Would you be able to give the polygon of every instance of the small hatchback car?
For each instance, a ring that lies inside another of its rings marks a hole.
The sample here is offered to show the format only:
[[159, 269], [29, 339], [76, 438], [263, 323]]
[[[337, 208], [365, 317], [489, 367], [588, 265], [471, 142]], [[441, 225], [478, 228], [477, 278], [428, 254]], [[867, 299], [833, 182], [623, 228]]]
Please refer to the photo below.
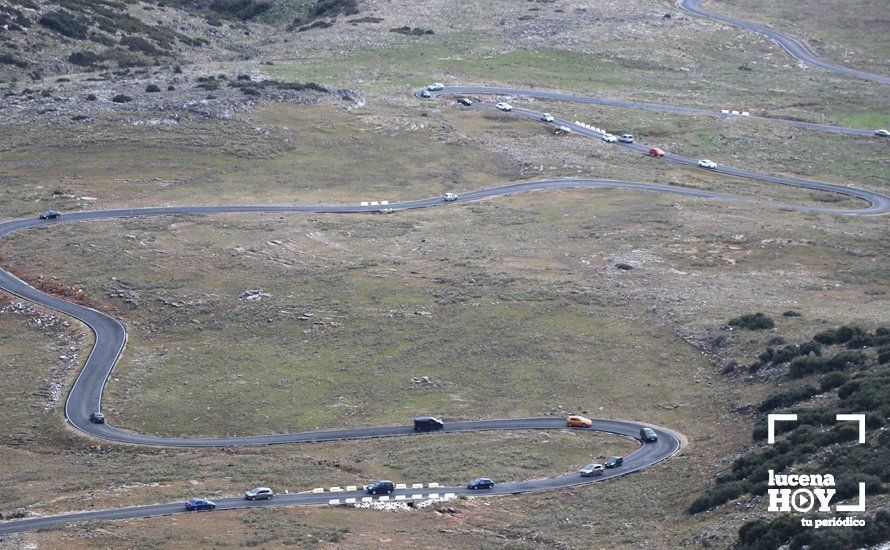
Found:
[[592, 426], [592, 421], [585, 417], [577, 415], [572, 415], [567, 418], [566, 423], [567, 427], [581, 427], [588, 428]]

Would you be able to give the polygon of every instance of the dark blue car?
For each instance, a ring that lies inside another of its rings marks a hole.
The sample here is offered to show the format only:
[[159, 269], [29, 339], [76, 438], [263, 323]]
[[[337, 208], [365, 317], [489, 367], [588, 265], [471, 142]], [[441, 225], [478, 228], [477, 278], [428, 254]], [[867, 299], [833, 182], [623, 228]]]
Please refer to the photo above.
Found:
[[488, 478], [478, 478], [466, 484], [468, 489], [473, 490], [492, 489], [494, 486], [494, 481]]
[[198, 498], [193, 498], [188, 500], [185, 504], [185, 509], [188, 511], [208, 511], [216, 509], [216, 504], [210, 500]]

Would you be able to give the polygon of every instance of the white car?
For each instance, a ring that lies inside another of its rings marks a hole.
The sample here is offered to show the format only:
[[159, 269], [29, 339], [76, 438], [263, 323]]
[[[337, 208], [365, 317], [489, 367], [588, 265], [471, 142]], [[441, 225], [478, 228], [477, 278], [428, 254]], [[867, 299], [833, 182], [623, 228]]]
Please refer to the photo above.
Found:
[[877, 136], [884, 137], [890, 137], [890, 131], [883, 129], [877, 129], [879, 130], [875, 130], [874, 134]]
[[441, 199], [445, 202], [450, 202], [458, 200], [459, 196], [458, 194], [452, 193], [448, 192], [450, 193], [445, 193]]
[[512, 106], [508, 103], [504, 102], [500, 102], [496, 104], [496, 108], [503, 111], [510, 111], [512, 110]]
[[698, 166], [703, 168], [710, 169], [716, 169], [717, 165], [712, 161], [707, 159], [703, 159], [699, 161], [698, 162]]
[[554, 121], [554, 117], [549, 113], [543, 113], [539, 119], [545, 122], [550, 123]]
[[427, 86], [427, 90], [432, 91], [440, 91], [444, 89], [444, 85], [441, 83], [436, 82], [438, 83], [429, 84], [431, 85]]
[[617, 142], [617, 137], [609, 133], [603, 134], [602, 141], [609, 143], [613, 143]]
[[623, 143], [634, 143], [634, 136], [630, 134], [624, 134], [620, 136], [619, 141]]

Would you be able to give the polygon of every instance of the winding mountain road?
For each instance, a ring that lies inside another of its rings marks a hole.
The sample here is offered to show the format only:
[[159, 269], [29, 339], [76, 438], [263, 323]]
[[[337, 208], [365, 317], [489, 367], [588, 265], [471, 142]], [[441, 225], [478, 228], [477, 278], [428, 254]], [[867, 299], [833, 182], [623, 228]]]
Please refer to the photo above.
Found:
[[[349, 206], [341, 205], [293, 206], [287, 205], [193, 206], [85, 211], [67, 214], [56, 220], [22, 219], [0, 223], [0, 238], [15, 232], [77, 222], [155, 216], [260, 213], [368, 214], [378, 212], [393, 212], [447, 205], [540, 190], [566, 188], [615, 188], [666, 193], [710, 199], [754, 201], [800, 211], [850, 215], [875, 215], [890, 212], [890, 198], [883, 194], [855, 187], [771, 175], [720, 165], [709, 172], [857, 198], [867, 203], [859, 208], [825, 208], [746, 197], [663, 184], [587, 178], [554, 179], [517, 183], [462, 193], [454, 203], [443, 203], [440, 197], [399, 202], [384, 206]], [[7, 271], [0, 269], [0, 289], [84, 322], [95, 333], [95, 344], [65, 403], [65, 418], [74, 428], [98, 439], [125, 444], [171, 447], [197, 447], [263, 445], [318, 441], [350, 440], [414, 435], [412, 426], [391, 426], [224, 438], [158, 437], [139, 434], [106, 424], [95, 424], [89, 421], [90, 413], [100, 411], [103, 389], [126, 343], [127, 333], [122, 323], [107, 314], [38, 291]], [[658, 442], [646, 443], [625, 458], [624, 466], [607, 472], [600, 478], [583, 478], [573, 474], [544, 479], [497, 484], [493, 490], [472, 492], [476, 494], [514, 494], [565, 488], [626, 475], [669, 458], [681, 448], [679, 435], [668, 430], [636, 421], [595, 419], [591, 428], [582, 431], [603, 431], [637, 439], [641, 427], [652, 427], [658, 435]], [[456, 86], [430, 93], [434, 97], [444, 95], [476, 95], [521, 96], [725, 118], [739, 118], [715, 111], [551, 92], [492, 87]], [[182, 502], [55, 515], [0, 523], [0, 535], [60, 526], [73, 522], [161, 516], [184, 512]], [[890, 79], [841, 67], [819, 60], [797, 40], [760, 26], [704, 12], [696, 0], [678, 0], [677, 5], [687, 11], [761, 32], [783, 45], [790, 54], [809, 64], [851, 76], [888, 84]], [[565, 429], [564, 418], [547, 417], [456, 422], [446, 422], [445, 432], [536, 429]], [[240, 498], [217, 499], [219, 510], [251, 507], [329, 504], [331, 493], [306, 493], [279, 494], [272, 501], [246, 501]], [[753, 117], [810, 129], [853, 135], [873, 135], [869, 130], [763, 117]], [[601, 140], [603, 133], [567, 120], [555, 119], [550, 126], [566, 126], [579, 135]], [[659, 160], [697, 169], [697, 160], [672, 153]], [[429, 498], [431, 490], [399, 489], [391, 498]], [[531, 109], [514, 108], [511, 114], [540, 122], [541, 114]], [[648, 145], [615, 143], [610, 145], [640, 153], [648, 152]], [[436, 494], [461, 494], [471, 492], [462, 487], [437, 487]], [[368, 498], [362, 491], [336, 493], [342, 500]], [[492, 105], [475, 103], [474, 109], [493, 109]]]
[[845, 67], [836, 64], [822, 59], [813, 54], [804, 44], [797, 39], [790, 36], [761, 25], [707, 11], [700, 7], [701, 0], [677, 0], [676, 7], [692, 14], [744, 28], [766, 36], [780, 45], [789, 55], [806, 64], [832, 72], [840, 74], [883, 84], [890, 84], [890, 77], [879, 75]]

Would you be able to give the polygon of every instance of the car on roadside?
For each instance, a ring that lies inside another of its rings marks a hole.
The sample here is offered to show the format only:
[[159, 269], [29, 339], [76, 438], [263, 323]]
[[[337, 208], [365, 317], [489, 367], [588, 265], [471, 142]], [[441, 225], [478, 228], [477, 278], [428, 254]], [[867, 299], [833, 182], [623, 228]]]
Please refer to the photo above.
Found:
[[210, 511], [216, 509], [216, 504], [209, 500], [201, 498], [192, 498], [185, 502], [185, 509], [188, 511]]
[[579, 473], [581, 477], [590, 477], [601, 476], [604, 472], [604, 467], [602, 464], [594, 463], [588, 465], [581, 469]]
[[54, 219], [58, 218], [61, 214], [57, 211], [51, 210], [47, 210], [49, 211], [42, 212], [39, 216], [40, 219]]
[[91, 423], [100, 424], [105, 424], [105, 418], [104, 413], [98, 412], [91, 413], [89, 418]]
[[274, 492], [270, 488], [266, 487], [257, 487], [252, 489], [245, 492], [244, 496], [244, 500], [271, 500], [274, 496]]
[[874, 134], [877, 136], [882, 137], [890, 137], [890, 131], [889, 131], [885, 129], [877, 129], [879, 130], [875, 130]]
[[655, 147], [649, 149], [648, 154], [651, 156], [660, 158], [665, 156], [665, 152], [659, 148]]
[[420, 92], [420, 96], [423, 98], [430, 98], [431, 96], [430, 92], [424, 89]]
[[609, 143], [613, 143], [617, 142], [618, 139], [613, 135], [609, 133], [607, 133], [602, 136], [602, 141]]
[[615, 455], [606, 460], [604, 467], [610, 469], [619, 467], [623, 465], [623, 457]]
[[448, 192], [450, 193], [445, 193], [442, 198], [443, 202], [451, 202], [456, 201], [459, 199], [459, 195], [452, 193]]
[[592, 425], [592, 421], [585, 417], [578, 415], [572, 415], [566, 418], [566, 425], [569, 427], [577, 427], [590, 428]]
[[492, 489], [494, 486], [494, 482], [489, 478], [478, 478], [471, 481], [467, 484], [467, 489], [472, 490], [479, 490]]
[[467, 106], [471, 106], [473, 102], [469, 99], [465, 97], [461, 97], [456, 101], [462, 105]]
[[436, 431], [444, 429], [444, 423], [438, 418], [427, 416], [415, 417], [413, 420], [413, 428], [415, 432]]
[[622, 134], [618, 139], [620, 142], [625, 143], [634, 143], [635, 139], [633, 135], [629, 134]]
[[712, 161], [708, 159], [703, 159], [698, 161], [698, 166], [703, 168], [710, 169], [716, 169], [717, 165]]
[[504, 102], [499, 102], [496, 104], [496, 108], [502, 111], [511, 111], [513, 106], [508, 103]]
[[438, 82], [428, 85], [426, 89], [429, 91], [440, 91], [444, 89], [444, 85], [441, 83]]
[[379, 480], [365, 486], [365, 491], [370, 495], [392, 494], [395, 490], [395, 485], [392, 481], [386, 480]]
[[540, 120], [545, 122], [550, 123], [554, 121], [554, 117], [549, 113], [543, 113], [540, 118]]
[[656, 432], [650, 428], [646, 427], [640, 429], [640, 439], [645, 443], [652, 442], [656, 442], [658, 439]]

